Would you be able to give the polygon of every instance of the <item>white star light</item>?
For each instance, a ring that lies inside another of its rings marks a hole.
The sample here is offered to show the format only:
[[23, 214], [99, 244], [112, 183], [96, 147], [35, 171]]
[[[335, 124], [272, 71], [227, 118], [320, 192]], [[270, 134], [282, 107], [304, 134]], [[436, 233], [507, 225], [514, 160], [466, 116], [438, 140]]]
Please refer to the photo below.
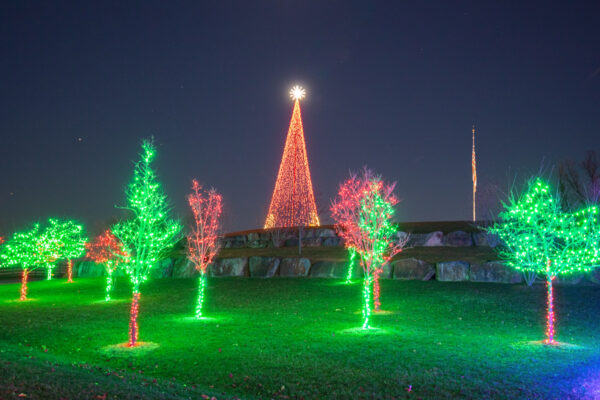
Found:
[[298, 85], [295, 85], [290, 91], [290, 97], [294, 100], [299, 100], [304, 98], [306, 94], [306, 93], [305, 89]]

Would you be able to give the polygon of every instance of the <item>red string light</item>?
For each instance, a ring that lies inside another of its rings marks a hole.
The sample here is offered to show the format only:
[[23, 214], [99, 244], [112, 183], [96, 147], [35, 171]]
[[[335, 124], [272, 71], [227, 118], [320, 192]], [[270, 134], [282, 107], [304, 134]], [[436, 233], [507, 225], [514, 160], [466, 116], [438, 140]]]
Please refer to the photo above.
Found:
[[67, 263], [67, 275], [68, 279], [67, 281], [68, 283], [72, 283], [73, 282], [72, 277], [73, 262], [69, 259]]
[[373, 288], [374, 306], [374, 310], [376, 311], [380, 311], [381, 306], [380, 299], [380, 291], [379, 276], [382, 271], [380, 267], [374, 271], [373, 278]]
[[26, 300], [27, 292], [27, 285], [28, 275], [29, 271], [28, 268], [23, 268], [22, 273], [22, 278], [20, 294], [20, 299], [18, 300], [22, 301]]
[[188, 257], [194, 264], [196, 269], [200, 272], [199, 292], [196, 310], [196, 318], [202, 317], [202, 308], [206, 276], [206, 270], [208, 266], [213, 260], [220, 248], [218, 238], [220, 227], [219, 219], [222, 212], [222, 196], [213, 189], [203, 192], [202, 186], [194, 179], [192, 187], [193, 192], [188, 197], [188, 202], [192, 210], [194, 218], [194, 223], [187, 237]]
[[547, 276], [547, 327], [546, 332], [547, 338], [545, 341], [546, 344], [555, 344], [554, 337], [554, 317], [555, 319], [553, 304], [553, 289], [552, 282], [555, 277], [553, 276]]
[[301, 115], [299, 99], [303, 97], [303, 90], [299, 87], [296, 91], [292, 90], [292, 96], [296, 99], [294, 106], [283, 154], [274, 191], [272, 197], [264, 228], [304, 226], [319, 226], [320, 222], [318, 217], [308, 162]]
[[138, 338], [138, 333], [139, 331], [137, 319], [139, 310], [139, 303], [140, 293], [134, 291], [131, 306], [130, 318], [129, 329], [129, 347], [133, 347], [136, 345]]

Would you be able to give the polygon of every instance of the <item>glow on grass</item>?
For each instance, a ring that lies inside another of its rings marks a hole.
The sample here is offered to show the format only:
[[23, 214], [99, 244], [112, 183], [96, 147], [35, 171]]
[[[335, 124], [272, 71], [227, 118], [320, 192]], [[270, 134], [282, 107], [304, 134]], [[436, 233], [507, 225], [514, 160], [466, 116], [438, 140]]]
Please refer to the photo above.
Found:
[[103, 353], [108, 356], [113, 357], [125, 356], [129, 357], [133, 355], [134, 356], [140, 356], [145, 354], [150, 351], [157, 349], [159, 346], [157, 343], [149, 342], [138, 341], [135, 346], [132, 346], [128, 343], [121, 343], [119, 344], [106, 346], [101, 349], [101, 353]]

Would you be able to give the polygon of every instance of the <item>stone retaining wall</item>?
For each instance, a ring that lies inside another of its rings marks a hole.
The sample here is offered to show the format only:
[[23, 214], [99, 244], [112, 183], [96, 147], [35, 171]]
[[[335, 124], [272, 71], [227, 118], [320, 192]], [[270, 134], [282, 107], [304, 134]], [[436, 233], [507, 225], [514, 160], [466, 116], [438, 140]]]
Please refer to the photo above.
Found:
[[[397, 232], [398, 237], [409, 237], [407, 247], [423, 246], [427, 247], [440, 246], [469, 247], [473, 246], [484, 247], [494, 247], [498, 245], [498, 240], [495, 236], [482, 232], [473, 232], [455, 231], [444, 234], [440, 231], [426, 233]], [[279, 247], [298, 247], [299, 237], [298, 229], [280, 229], [236, 235], [229, 235], [221, 239], [222, 248], [256, 248]], [[302, 231], [302, 246], [307, 247], [332, 246], [344, 246], [343, 240], [337, 236], [335, 230], [326, 228], [307, 228]]]
[[[501, 260], [475, 264], [464, 261], [449, 261], [433, 264], [418, 259], [408, 258], [393, 261], [385, 266], [381, 275], [381, 279], [416, 280], [435, 280], [449, 282], [470, 281], [514, 284], [523, 282], [521, 274], [508, 267]], [[260, 278], [283, 277], [304, 277], [344, 279], [347, 275], [347, 261], [327, 261], [321, 260], [313, 262], [309, 258], [285, 257], [237, 257], [219, 259], [209, 266], [209, 275], [215, 277], [245, 277]], [[152, 278], [184, 278], [198, 276], [190, 260], [182, 259], [165, 259], [151, 272]], [[75, 265], [76, 275], [83, 277], [94, 277], [104, 275], [104, 266], [88, 261], [81, 261]], [[583, 281], [584, 275], [558, 279], [558, 284], [576, 284]], [[600, 271], [585, 275], [587, 281], [600, 284]], [[363, 277], [362, 269], [357, 264], [352, 273], [353, 278]]]

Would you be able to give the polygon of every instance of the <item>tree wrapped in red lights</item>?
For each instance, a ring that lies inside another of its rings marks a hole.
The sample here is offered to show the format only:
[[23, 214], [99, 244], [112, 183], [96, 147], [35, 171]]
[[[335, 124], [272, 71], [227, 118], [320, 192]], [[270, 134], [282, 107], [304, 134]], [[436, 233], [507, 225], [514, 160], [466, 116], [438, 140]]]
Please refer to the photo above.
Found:
[[521, 195], [512, 195], [504, 206], [504, 211], [499, 214], [500, 222], [496, 222], [488, 231], [499, 236], [505, 246], [497, 248], [502, 258], [506, 260], [508, 265], [520, 271], [532, 271], [546, 276], [547, 292], [547, 315], [546, 344], [556, 344], [554, 327], [555, 323], [553, 281], [557, 276], [588, 271], [600, 264], [600, 237], [599, 210], [597, 206], [588, 206], [574, 212], [564, 212], [559, 195], [553, 194], [550, 185], [540, 178], [529, 180], [527, 190]]
[[372, 171], [365, 168], [361, 176], [352, 173], [350, 178], [341, 184], [337, 196], [332, 203], [331, 210], [332, 217], [336, 223], [336, 231], [344, 239], [346, 247], [355, 249], [360, 258], [360, 263], [364, 272], [363, 294], [364, 298], [363, 313], [363, 328], [368, 328], [371, 311], [371, 285], [373, 285], [374, 303], [376, 311], [380, 308], [379, 293], [379, 276], [385, 263], [390, 261], [392, 257], [401, 251], [407, 239], [398, 240], [396, 233], [397, 229], [392, 223], [394, 208], [398, 201], [393, 192], [395, 184], [386, 185], [381, 177], [374, 175]]
[[127, 256], [122, 249], [122, 245], [114, 235], [108, 230], [107, 230], [98, 236], [91, 242], [86, 243], [86, 257], [96, 263], [104, 265], [107, 277], [105, 292], [105, 301], [111, 301], [111, 293], [113, 286], [113, 274], [118, 267], [120, 261], [127, 261]]
[[147, 280], [151, 268], [155, 267], [168, 250], [177, 242], [179, 233], [181, 229], [179, 222], [168, 217], [169, 209], [166, 197], [151, 165], [156, 153], [156, 149], [152, 142], [143, 141], [142, 148], [141, 160], [136, 163], [133, 182], [127, 187], [127, 205], [124, 209], [131, 211], [134, 216], [130, 219], [119, 222], [112, 227], [111, 231], [120, 241], [127, 260], [122, 265], [129, 277], [132, 285], [132, 298], [129, 329], [129, 346], [134, 347], [137, 342], [139, 330], [137, 320], [138, 315], [141, 284]]
[[295, 101], [283, 154], [276, 182], [264, 228], [307, 226], [320, 226], [312, 185], [305, 143], [299, 100], [304, 98], [305, 90], [297, 86], [289, 93]]
[[195, 317], [199, 320], [202, 316], [202, 309], [206, 282], [207, 268], [212, 262], [219, 250], [220, 246], [218, 239], [220, 228], [220, 216], [222, 212], [222, 198], [213, 187], [207, 191], [203, 191], [201, 185], [194, 179], [192, 187], [193, 192], [188, 197], [188, 202], [192, 210], [194, 222], [187, 237], [187, 242], [188, 258], [194, 263], [196, 270], [200, 272], [198, 298], [195, 313]]

